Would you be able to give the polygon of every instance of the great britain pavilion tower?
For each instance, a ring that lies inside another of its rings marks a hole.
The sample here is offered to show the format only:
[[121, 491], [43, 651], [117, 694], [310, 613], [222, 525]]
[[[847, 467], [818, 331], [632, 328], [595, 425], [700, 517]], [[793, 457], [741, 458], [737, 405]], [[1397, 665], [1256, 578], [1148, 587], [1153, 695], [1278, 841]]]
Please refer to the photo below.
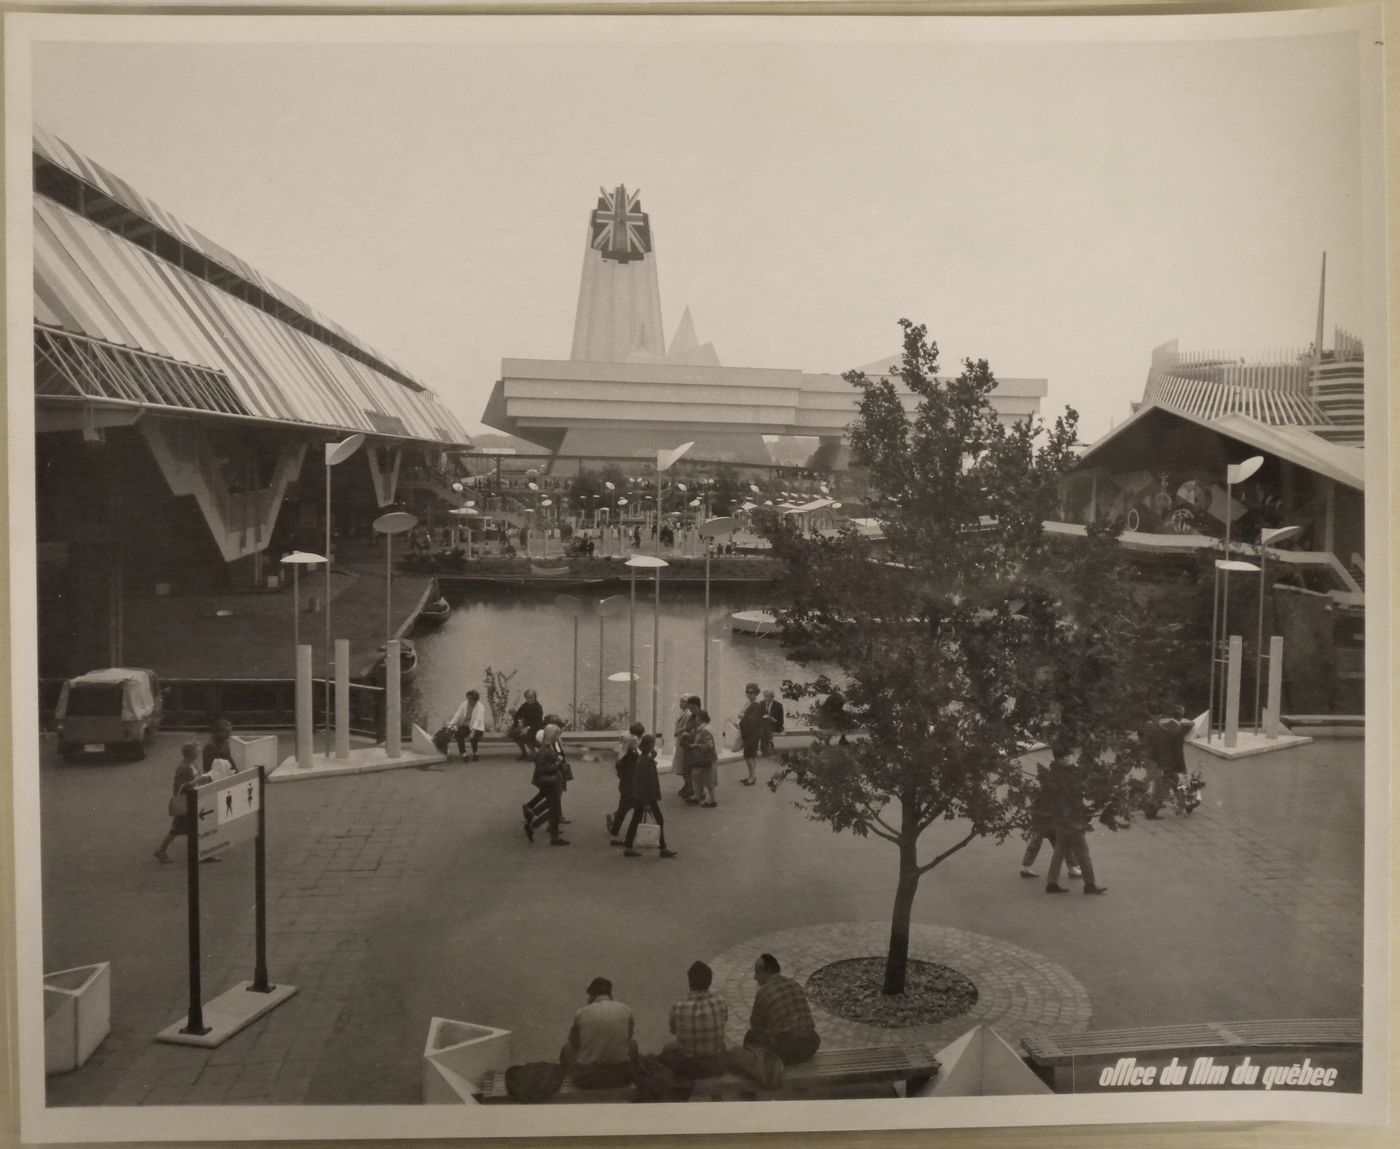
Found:
[[[582, 270], [570, 359], [503, 359], [500, 376], [480, 420], [566, 458], [654, 458], [656, 451], [692, 439], [688, 459], [767, 467], [771, 462], [764, 435], [814, 437], [820, 442], [808, 465], [822, 469], [844, 469], [846, 429], [853, 417], [856, 393], [838, 374], [819, 374], [790, 369], [722, 366], [712, 343], [700, 344], [687, 307], [669, 343], [665, 343], [654, 232], [639, 192], [621, 185], [601, 191], [587, 220]], [[1044, 379], [1001, 379], [991, 401], [1007, 421], [1037, 414], [1047, 386]], [[883, 373], [894, 356], [870, 374]]]

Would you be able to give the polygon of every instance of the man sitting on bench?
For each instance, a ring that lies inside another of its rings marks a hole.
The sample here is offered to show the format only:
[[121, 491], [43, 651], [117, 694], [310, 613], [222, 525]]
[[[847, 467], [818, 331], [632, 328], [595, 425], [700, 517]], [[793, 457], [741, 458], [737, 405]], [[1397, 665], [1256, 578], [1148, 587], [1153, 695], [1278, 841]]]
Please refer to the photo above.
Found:
[[710, 991], [713, 975], [711, 968], [702, 961], [696, 961], [688, 968], [687, 975], [689, 992], [686, 998], [675, 1003], [670, 1009], [669, 1028], [675, 1039], [665, 1045], [659, 1055], [660, 1059], [676, 1072], [690, 1078], [716, 1075], [725, 1072], [725, 1031], [728, 1015], [728, 1005], [724, 999]]
[[560, 1063], [577, 1086], [584, 1089], [606, 1089], [630, 1084], [638, 1050], [633, 1038], [634, 1020], [631, 1010], [625, 1004], [612, 1000], [612, 983], [604, 977], [595, 977], [587, 988], [588, 1003], [577, 1011], [566, 1042], [561, 1051]]
[[804, 989], [791, 978], [781, 975], [780, 962], [772, 955], [764, 952], [755, 963], [754, 978], [759, 987], [755, 995], [748, 1032], [743, 1043], [747, 1046], [759, 1046], [773, 1052], [787, 1065], [799, 1064], [810, 1060], [818, 1050], [820, 1043]]

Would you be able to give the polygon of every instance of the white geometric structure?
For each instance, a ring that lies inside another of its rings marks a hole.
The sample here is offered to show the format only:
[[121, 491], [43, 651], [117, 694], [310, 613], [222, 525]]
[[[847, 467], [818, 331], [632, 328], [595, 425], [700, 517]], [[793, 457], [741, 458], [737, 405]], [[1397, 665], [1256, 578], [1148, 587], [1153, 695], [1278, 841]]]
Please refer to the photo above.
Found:
[[423, 1103], [428, 1104], [478, 1104], [473, 1095], [485, 1071], [504, 1071], [511, 1064], [512, 1054], [511, 1031], [438, 1017], [432, 1017], [423, 1055]]
[[946, 1096], [998, 1096], [1054, 1093], [1052, 1089], [1026, 1065], [1019, 1054], [987, 1025], [977, 1025], [936, 1053], [941, 1067], [937, 1076], [914, 1095], [921, 1097]]
[[60, 971], [44, 975], [45, 1039], [45, 1075], [70, 1071], [83, 1065], [110, 1030], [110, 963], [103, 962]]

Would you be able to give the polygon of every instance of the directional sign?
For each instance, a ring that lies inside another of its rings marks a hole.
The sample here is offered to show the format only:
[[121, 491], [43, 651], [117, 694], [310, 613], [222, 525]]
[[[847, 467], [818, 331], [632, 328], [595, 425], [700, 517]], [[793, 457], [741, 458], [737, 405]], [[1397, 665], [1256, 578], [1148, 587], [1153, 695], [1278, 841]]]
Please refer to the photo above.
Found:
[[219, 854], [256, 836], [258, 827], [257, 813], [261, 802], [260, 780], [256, 769], [239, 772], [222, 780], [198, 788], [196, 792], [198, 807], [197, 818], [198, 852], [201, 859]]

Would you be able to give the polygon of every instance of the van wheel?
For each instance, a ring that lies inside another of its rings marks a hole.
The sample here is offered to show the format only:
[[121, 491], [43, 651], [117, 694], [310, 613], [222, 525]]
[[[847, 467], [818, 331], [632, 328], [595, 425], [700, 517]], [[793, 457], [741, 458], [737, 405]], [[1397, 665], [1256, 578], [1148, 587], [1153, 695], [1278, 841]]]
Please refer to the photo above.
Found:
[[74, 761], [78, 758], [79, 754], [78, 744], [74, 743], [59, 743], [59, 753], [62, 760], [70, 762]]

